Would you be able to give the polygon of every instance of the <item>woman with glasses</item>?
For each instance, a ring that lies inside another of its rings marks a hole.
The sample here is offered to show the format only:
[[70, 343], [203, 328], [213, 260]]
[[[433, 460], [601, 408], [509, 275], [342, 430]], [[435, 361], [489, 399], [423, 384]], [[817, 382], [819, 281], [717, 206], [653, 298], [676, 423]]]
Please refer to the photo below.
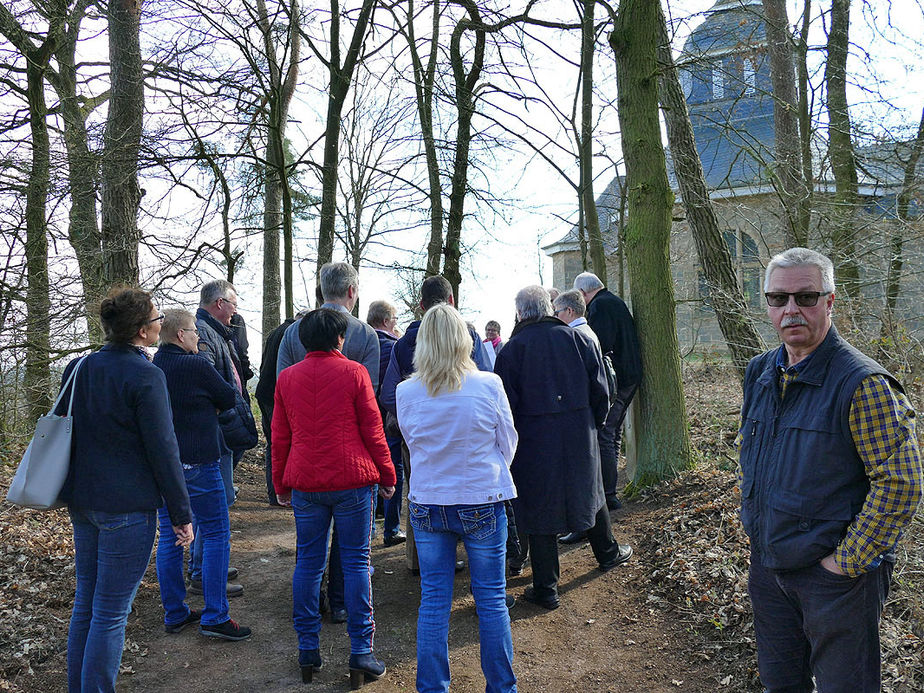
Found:
[[[157, 311], [150, 294], [136, 288], [116, 288], [102, 301], [100, 313], [107, 344], [85, 358], [74, 380], [72, 453], [68, 478], [61, 497], [67, 503], [74, 531], [76, 590], [68, 637], [68, 686], [70, 691], [113, 691], [121, 660], [126, 622], [136, 592], [150, 559], [156, 528], [158, 507], [165, 502], [176, 545], [187, 546], [193, 538], [189, 501], [179, 457], [164, 374], [152, 364], [145, 348], [156, 343], [165, 316]], [[78, 362], [73, 361], [65, 370], [64, 381]]]
[[189, 625], [198, 623], [201, 635], [233, 641], [247, 639], [252, 629], [237, 624], [230, 616], [226, 586], [230, 556], [230, 519], [220, 467], [222, 443], [218, 412], [235, 406], [237, 389], [225, 381], [208, 361], [198, 356], [198, 330], [195, 325], [195, 316], [183, 309], [168, 309], [162, 325], [159, 349], [152, 362], [165, 373], [181, 461], [196, 525], [197, 542], [201, 544], [201, 586], [205, 605], [202, 611], [190, 609], [185, 602], [187, 593], [183, 575], [183, 547], [175, 546], [170, 533], [170, 519], [165, 507], [158, 510], [160, 534], [156, 559], [157, 575], [164, 612], [165, 632], [178, 633]]
[[488, 693], [508, 693], [516, 690], [510, 622], [506, 601], [505, 565], [507, 526], [504, 502], [517, 495], [509, 469], [518, 440], [505, 391], [498, 375], [478, 371], [471, 358], [471, 337], [463, 319], [452, 306], [440, 304], [428, 309], [420, 325], [414, 357], [415, 374], [396, 388], [397, 417], [411, 456], [409, 516], [416, 537], [421, 579], [421, 596], [417, 632], [417, 690], [422, 693], [447, 692], [450, 684], [448, 636], [455, 569], [456, 542], [462, 540], [467, 553], [479, 625], [482, 669]]
[[294, 508], [297, 538], [296, 562], [293, 578], [293, 620], [299, 643], [299, 663], [304, 681], [311, 681], [313, 672], [321, 668], [319, 599], [321, 581], [326, 562], [331, 520], [335, 521], [344, 579], [344, 592], [351, 649], [349, 663], [351, 686], [358, 689], [366, 679], [377, 679], [385, 673], [386, 666], [373, 655], [374, 626], [370, 574], [370, 544], [375, 484], [381, 485], [380, 494], [387, 499], [394, 493], [395, 476], [370, 375], [362, 364], [349, 360], [341, 352], [348, 324], [346, 314], [330, 309], [316, 309], [298, 323], [298, 336], [307, 352], [304, 360], [281, 371], [277, 382], [272, 423], [272, 454], [273, 480], [279, 503]]

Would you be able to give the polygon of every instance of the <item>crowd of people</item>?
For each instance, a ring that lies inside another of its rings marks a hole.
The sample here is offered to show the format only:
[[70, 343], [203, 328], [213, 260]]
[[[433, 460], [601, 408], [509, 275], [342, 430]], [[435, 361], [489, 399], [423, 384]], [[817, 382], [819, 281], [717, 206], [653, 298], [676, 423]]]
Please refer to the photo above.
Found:
[[[286, 321], [266, 337], [256, 394], [264, 428], [267, 503], [293, 510], [297, 557], [292, 580], [293, 621], [303, 682], [321, 668], [321, 614], [347, 625], [351, 688], [382, 677], [387, 667], [375, 654], [370, 552], [376, 507], [381, 505], [385, 546], [404, 544], [408, 569], [421, 578], [417, 629], [417, 690], [426, 693], [450, 690], [448, 635], [455, 573], [467, 565], [479, 623], [482, 668], [488, 693], [516, 691], [506, 577], [531, 564], [532, 583], [520, 597], [549, 611], [560, 606], [558, 544], [586, 541], [603, 573], [630, 560], [633, 548], [614, 539], [609, 511], [619, 508], [617, 473], [621, 426], [643, 377], [639, 341], [628, 306], [592, 273], [581, 273], [567, 292], [527, 285], [515, 297], [516, 324], [505, 343], [498, 321], [487, 322], [484, 340], [455, 308], [451, 284], [440, 275], [424, 279], [419, 296], [422, 315], [399, 334], [396, 308], [386, 301], [371, 301], [365, 323], [352, 315], [360, 291], [356, 270], [347, 263], [330, 263], [320, 269], [319, 308]], [[798, 247], [772, 258], [764, 278], [768, 312], [783, 345], [753, 359], [747, 371], [740, 433], [742, 520], [752, 542], [750, 585], [761, 678], [769, 691], [878, 691], [878, 626], [898, 539], [921, 498], [922, 470], [914, 433], [914, 413], [895, 378], [841, 339], [831, 323], [834, 289], [831, 260]], [[234, 469], [242, 454], [258, 442], [245, 382], [252, 376], [235, 286], [220, 279], [203, 285], [196, 315], [180, 308], [158, 311], [149, 292], [115, 287], [100, 306], [107, 345], [86, 357], [74, 380], [74, 427], [71, 471], [63, 493], [74, 527], [77, 585], [68, 639], [68, 682], [70, 691], [114, 691], [126, 621], [159, 527], [156, 566], [168, 634], [195, 624], [203, 636], [233, 641], [249, 638], [252, 630], [229, 617], [229, 598], [244, 593], [231, 562], [229, 507], [235, 502]], [[204, 609], [189, 608], [187, 595], [202, 594]]]

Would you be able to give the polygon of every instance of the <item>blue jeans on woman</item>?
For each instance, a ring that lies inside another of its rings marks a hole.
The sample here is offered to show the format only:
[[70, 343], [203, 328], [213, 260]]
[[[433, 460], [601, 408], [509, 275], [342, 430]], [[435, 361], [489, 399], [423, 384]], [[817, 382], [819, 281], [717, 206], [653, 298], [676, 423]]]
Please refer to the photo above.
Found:
[[[193, 465], [188, 469], [183, 469], [197, 531], [196, 541], [202, 550], [201, 574], [205, 606], [200, 621], [202, 625], [216, 625], [227, 621], [229, 607], [226, 592], [227, 573], [230, 557], [229, 545], [230, 527], [226, 496], [218, 461], [212, 463]], [[167, 626], [175, 625], [184, 621], [191, 612], [185, 602], [186, 588], [183, 576], [183, 547], [175, 545], [175, 537], [169, 515], [165, 507], [161, 507], [158, 512], [160, 531], [156, 560], [157, 575], [165, 614], [164, 619]]]
[[370, 573], [370, 545], [373, 516], [373, 485], [355, 489], [325, 492], [304, 492], [293, 490], [291, 500], [296, 523], [297, 541], [296, 565], [293, 577], [293, 622], [298, 638], [300, 650], [319, 649], [319, 635], [321, 623], [319, 608], [319, 591], [326, 561], [331, 519], [336, 523], [345, 587], [345, 603], [348, 615], [347, 631], [350, 638], [352, 654], [372, 653], [374, 628]]
[[508, 693], [516, 691], [516, 678], [512, 669], [513, 653], [509, 614], [506, 605], [505, 557], [506, 553], [507, 521], [503, 502], [480, 505], [457, 505], [447, 506], [419, 504], [410, 502], [409, 517], [416, 539], [421, 579], [421, 602], [418, 615], [417, 638], [417, 692], [422, 693], [449, 692], [450, 681], [448, 636], [453, 594], [457, 541], [461, 539], [466, 548], [479, 625], [481, 664], [486, 683], [486, 693]]
[[156, 515], [155, 511], [145, 512], [113, 513], [101, 511], [69, 509], [74, 535], [76, 576], [76, 590], [68, 637], [67, 665], [68, 669], [68, 688], [72, 693], [113, 692], [123, 652], [125, 628], [133, 600], [150, 559], [156, 529]]

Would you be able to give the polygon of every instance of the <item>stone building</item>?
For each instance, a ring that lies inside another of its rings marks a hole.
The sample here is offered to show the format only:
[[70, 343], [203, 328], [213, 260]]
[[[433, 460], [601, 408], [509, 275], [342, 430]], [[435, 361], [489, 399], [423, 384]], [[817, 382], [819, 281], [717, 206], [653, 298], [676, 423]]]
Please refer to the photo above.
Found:
[[[774, 160], [775, 120], [762, 0], [718, 0], [686, 41], [677, 63], [708, 188], [748, 306], [757, 315], [766, 316], [762, 292], [763, 270], [772, 255], [784, 248], [780, 222], [781, 206], [771, 180]], [[921, 277], [923, 245], [896, 216], [896, 199], [903, 188], [904, 166], [910, 150], [909, 143], [871, 143], [856, 149], [862, 206], [855, 218], [858, 248], [863, 261], [861, 279], [865, 314], [854, 311], [850, 318], [878, 331], [891, 242], [900, 228], [905, 239], [902, 293], [898, 312], [912, 330], [923, 324], [917, 307], [924, 292]], [[676, 197], [671, 245], [679, 341], [683, 349], [724, 350], [724, 341], [709, 303], [707, 290], [676, 183], [670, 154], [667, 150], [668, 176]], [[612, 179], [596, 203], [608, 261], [608, 287], [617, 291], [621, 285], [632, 301], [618, 251], [618, 228], [626, 210], [622, 209], [623, 176]], [[557, 240], [542, 247], [553, 260], [553, 285], [568, 289], [583, 266], [577, 225]], [[809, 245], [825, 252], [828, 222], [827, 208], [833, 186], [825, 156], [816, 156], [816, 175]], [[765, 318], [760, 323], [771, 335]], [[823, 140], [816, 147], [823, 153]]]

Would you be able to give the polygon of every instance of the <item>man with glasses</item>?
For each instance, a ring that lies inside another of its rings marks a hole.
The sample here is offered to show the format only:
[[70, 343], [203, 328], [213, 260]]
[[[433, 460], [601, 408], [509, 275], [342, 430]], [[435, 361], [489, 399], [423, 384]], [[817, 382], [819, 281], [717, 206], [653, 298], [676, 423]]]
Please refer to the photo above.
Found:
[[[243, 386], [244, 379], [240, 359], [233, 341], [232, 317], [238, 310], [238, 296], [234, 286], [229, 281], [218, 279], [204, 284], [200, 291], [200, 303], [196, 315], [196, 327], [199, 331], [198, 353], [212, 364], [225, 381], [234, 386], [240, 397], [237, 407], [222, 414], [221, 425], [223, 432], [236, 427], [249, 427], [253, 419], [251, 413], [248, 421], [242, 421], [250, 412], [250, 399]], [[219, 462], [228, 506], [233, 504], [236, 496], [233, 483], [233, 470], [235, 459], [243, 455], [244, 450], [231, 450], [223, 441], [223, 451]], [[197, 544], [194, 551], [190, 579], [193, 592], [201, 583], [201, 550]], [[243, 589], [240, 585], [228, 584], [228, 596], [235, 596], [242, 593]], [[229, 571], [229, 579], [233, 579], [238, 572], [232, 567]]]
[[829, 258], [806, 248], [792, 248], [772, 258], [766, 269], [764, 287], [769, 316], [783, 345], [752, 359], [746, 371], [739, 443], [740, 460], [741, 518], [751, 544], [749, 590], [753, 607], [760, 679], [768, 692], [820, 690], [862, 693], [880, 691], [879, 619], [888, 592], [897, 542], [913, 516], [922, 494], [922, 466], [915, 437], [914, 412], [899, 382], [880, 365], [844, 341], [830, 320], [835, 298], [833, 266]]

